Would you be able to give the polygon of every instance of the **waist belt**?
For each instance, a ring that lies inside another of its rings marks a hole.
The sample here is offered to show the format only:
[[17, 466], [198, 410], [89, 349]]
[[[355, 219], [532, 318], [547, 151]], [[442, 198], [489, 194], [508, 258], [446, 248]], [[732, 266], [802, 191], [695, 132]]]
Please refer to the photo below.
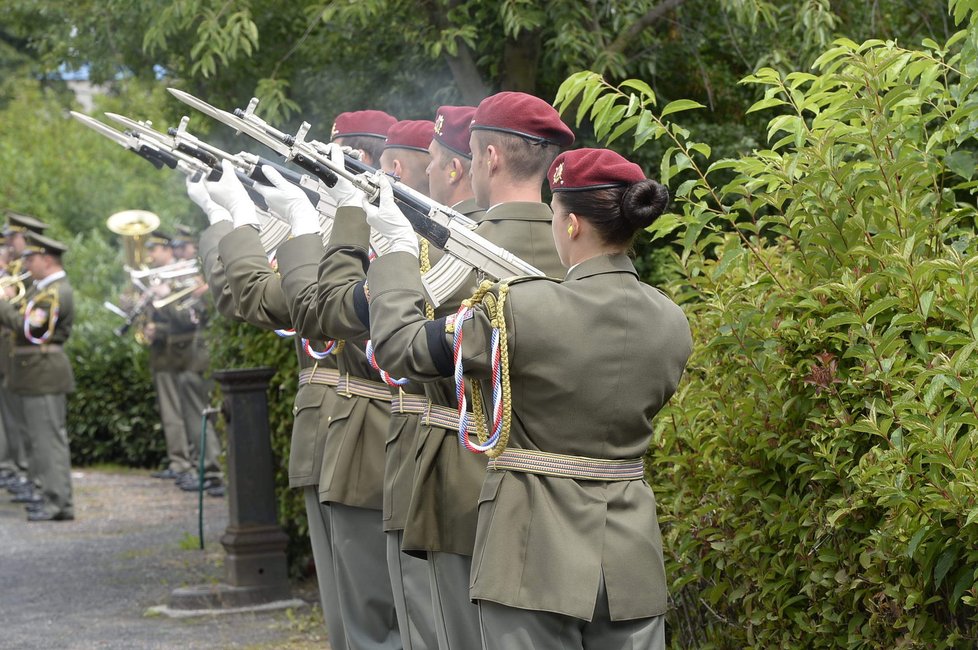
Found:
[[500, 471], [514, 471], [556, 477], [583, 480], [608, 481], [622, 481], [644, 479], [644, 467], [642, 458], [623, 460], [602, 459], [568, 455], [532, 450], [507, 448], [497, 458], [488, 460], [488, 469]]
[[19, 346], [15, 346], [12, 351], [12, 355], [41, 354], [46, 354], [58, 352], [62, 352], [63, 350], [62, 346], [57, 344], [40, 344], [42, 345]]
[[336, 392], [341, 395], [348, 396], [354, 395], [368, 398], [388, 401], [392, 398], [389, 388], [386, 384], [379, 382], [351, 376], [347, 374], [340, 377], [336, 385]]
[[395, 395], [390, 395], [391, 409], [391, 413], [412, 414], [422, 414], [426, 413], [429, 405], [429, 401], [427, 397], [423, 395], [411, 394], [400, 392]]
[[298, 381], [299, 385], [311, 384], [323, 384], [331, 386], [337, 386], [339, 379], [339, 371], [335, 369], [323, 368], [307, 368], [300, 371]]

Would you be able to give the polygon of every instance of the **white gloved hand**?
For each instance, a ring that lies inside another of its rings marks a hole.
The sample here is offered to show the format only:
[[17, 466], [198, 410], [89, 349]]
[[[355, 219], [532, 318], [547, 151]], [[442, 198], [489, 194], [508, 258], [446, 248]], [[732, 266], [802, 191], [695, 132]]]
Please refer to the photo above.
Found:
[[[337, 207], [352, 206], [360, 206], [363, 193], [359, 190], [347, 179], [337, 174], [338, 179], [336, 183], [332, 188], [328, 188], [329, 193], [336, 201]], [[345, 164], [343, 148], [339, 145], [335, 143], [330, 143], [327, 147], [327, 152], [330, 159], [338, 167], [343, 168]]]
[[320, 233], [319, 212], [312, 204], [303, 190], [285, 179], [279, 172], [269, 165], [262, 165], [262, 171], [272, 186], [257, 183], [254, 187], [266, 200], [269, 210], [286, 220], [291, 224], [293, 236]]
[[241, 182], [237, 177], [233, 164], [227, 160], [222, 160], [222, 175], [220, 180], [216, 182], [206, 181], [205, 186], [211, 199], [229, 211], [236, 228], [245, 225], [259, 226], [255, 206]]
[[188, 197], [196, 204], [200, 207], [207, 217], [210, 225], [214, 225], [219, 222], [224, 221], [231, 221], [231, 216], [229, 212], [210, 197], [205, 185], [204, 179], [202, 178], [196, 182], [192, 180], [192, 176], [187, 176], [186, 181], [186, 189]]
[[363, 195], [362, 206], [367, 215], [366, 219], [370, 226], [389, 239], [391, 243], [390, 252], [407, 252], [419, 258], [419, 246], [418, 239], [410, 223], [394, 202], [393, 191], [388, 177], [382, 173], [378, 173], [374, 180], [379, 185], [379, 205], [375, 208], [368, 201], [366, 195]]

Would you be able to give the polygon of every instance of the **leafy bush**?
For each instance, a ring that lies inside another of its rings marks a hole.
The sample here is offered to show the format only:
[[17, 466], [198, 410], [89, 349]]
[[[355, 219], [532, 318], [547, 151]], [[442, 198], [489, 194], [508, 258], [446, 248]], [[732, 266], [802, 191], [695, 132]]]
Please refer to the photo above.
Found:
[[974, 647], [978, 642], [978, 259], [974, 176], [978, 125], [978, 32], [975, 0], [951, 0], [954, 17], [972, 22], [943, 46], [928, 40], [916, 51], [883, 41], [837, 41], [816, 61], [812, 72], [781, 73], [764, 68], [743, 81], [764, 88], [764, 98], [750, 109], [784, 111], [769, 121], [769, 148], [711, 163], [711, 148], [665, 118], [698, 105], [681, 99], [654, 111], [655, 97], [647, 84], [633, 79], [613, 87], [591, 72], [574, 75], [563, 84], [556, 103], [565, 111], [576, 103], [578, 119], [591, 118], [598, 137], [610, 142], [631, 133], [637, 148], [656, 138], [669, 143], [659, 173], [674, 188], [676, 212], [651, 227], [655, 236], [671, 235], [682, 250], [675, 258], [683, 276], [668, 286], [688, 314], [695, 336], [695, 350], [679, 393], [657, 419], [657, 435], [650, 451], [650, 481], [657, 494], [676, 608], [670, 612], [671, 643], [678, 647]]

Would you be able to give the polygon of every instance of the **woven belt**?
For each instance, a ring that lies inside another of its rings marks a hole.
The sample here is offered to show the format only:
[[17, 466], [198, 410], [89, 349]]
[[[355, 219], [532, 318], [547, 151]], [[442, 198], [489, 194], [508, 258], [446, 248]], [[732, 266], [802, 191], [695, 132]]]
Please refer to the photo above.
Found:
[[623, 460], [602, 459], [568, 455], [532, 450], [507, 448], [498, 458], [488, 460], [488, 469], [493, 470], [514, 471], [556, 477], [583, 480], [610, 481], [622, 481], [644, 479], [644, 466], [642, 458]]
[[46, 354], [60, 352], [63, 350], [62, 346], [57, 344], [40, 344], [42, 345], [18, 346], [14, 347], [12, 351], [12, 355], [41, 354]]
[[422, 414], [426, 413], [429, 405], [429, 401], [427, 397], [423, 395], [411, 394], [400, 392], [398, 394], [390, 396], [391, 406], [391, 413], [410, 414]]
[[[434, 404], [430, 404], [422, 419], [423, 424], [430, 425], [452, 431], [458, 431], [459, 425], [459, 416], [457, 408], [443, 406]], [[468, 431], [470, 435], [475, 434], [476, 430], [474, 418], [469, 412], [469, 426]]]
[[307, 384], [324, 384], [330, 386], [336, 386], [339, 381], [339, 371], [335, 369], [323, 368], [307, 368], [300, 371], [298, 381], [300, 386]]
[[391, 397], [390, 389], [386, 384], [379, 382], [351, 376], [347, 374], [340, 377], [336, 385], [336, 392], [341, 395], [350, 396], [354, 395], [374, 399], [389, 401]]

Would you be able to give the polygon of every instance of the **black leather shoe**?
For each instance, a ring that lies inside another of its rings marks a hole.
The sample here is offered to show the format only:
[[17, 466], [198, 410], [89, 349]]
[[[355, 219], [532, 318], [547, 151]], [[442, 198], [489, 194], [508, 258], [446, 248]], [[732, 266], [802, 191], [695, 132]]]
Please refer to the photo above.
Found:
[[177, 486], [179, 487], [185, 484], [192, 484], [196, 487], [198, 480], [197, 473], [188, 471], [186, 472], [179, 473], [175, 480]]
[[176, 479], [182, 475], [181, 473], [169, 468], [162, 470], [150, 473], [150, 477], [160, 479], [171, 480]]
[[53, 513], [46, 510], [37, 510], [33, 511], [28, 511], [27, 516], [27, 522], [50, 521], [70, 521], [74, 520], [73, 514], [67, 514], [63, 512]]
[[183, 491], [197, 491], [202, 488], [206, 490], [216, 487], [224, 486], [220, 478], [205, 478], [201, 487], [199, 483], [196, 479], [191, 482], [189, 481], [178, 485]]
[[225, 485], [217, 485], [206, 489], [206, 493], [210, 496], [219, 498], [225, 496]]
[[33, 484], [25, 477], [20, 477], [9, 483], [6, 487], [7, 491], [14, 495], [27, 491], [33, 491]]

